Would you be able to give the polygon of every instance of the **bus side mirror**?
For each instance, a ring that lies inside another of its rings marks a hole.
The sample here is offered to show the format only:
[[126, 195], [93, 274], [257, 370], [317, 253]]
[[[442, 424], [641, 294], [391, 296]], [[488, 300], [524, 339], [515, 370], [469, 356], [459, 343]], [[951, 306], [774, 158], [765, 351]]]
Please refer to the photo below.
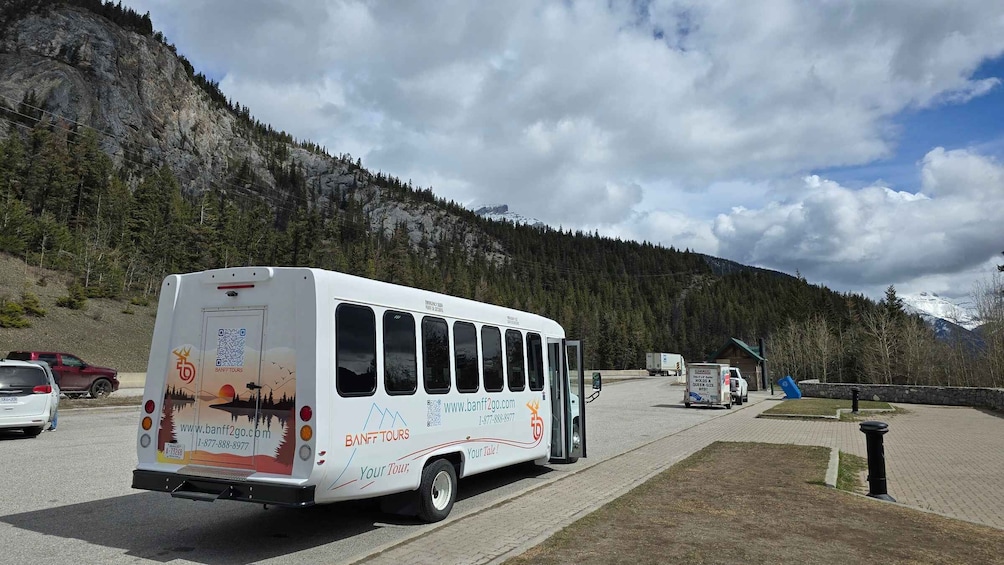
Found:
[[602, 390], [602, 380], [600, 372], [594, 372], [592, 375], [592, 386], [593, 390]]

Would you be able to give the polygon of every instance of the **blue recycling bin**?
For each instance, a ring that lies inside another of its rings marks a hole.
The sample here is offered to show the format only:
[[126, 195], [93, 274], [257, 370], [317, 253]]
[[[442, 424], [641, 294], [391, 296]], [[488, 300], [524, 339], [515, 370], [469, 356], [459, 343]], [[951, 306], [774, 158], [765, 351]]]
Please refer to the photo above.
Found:
[[789, 375], [779, 380], [779, 384], [788, 399], [800, 399], [802, 396], [801, 392], [793, 378]]

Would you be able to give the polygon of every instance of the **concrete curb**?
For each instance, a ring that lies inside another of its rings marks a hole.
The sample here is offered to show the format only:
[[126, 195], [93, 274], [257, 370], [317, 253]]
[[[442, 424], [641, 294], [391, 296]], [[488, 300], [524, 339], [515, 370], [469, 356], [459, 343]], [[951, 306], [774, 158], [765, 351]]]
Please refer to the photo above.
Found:
[[[761, 414], [757, 417], [768, 418], [774, 418], [819, 419], [840, 420], [841, 413], [853, 414], [852, 409], [846, 408], [841, 408], [836, 410], [836, 415], [832, 416], [819, 414]], [[859, 409], [858, 414], [865, 412], [879, 413], [886, 412], [896, 412], [896, 408], [890, 409]]]
[[835, 488], [837, 483], [839, 464], [839, 450], [836, 448], [832, 448], [831, 451], [825, 479], [825, 483], [828, 487]]
[[118, 379], [120, 384], [120, 388], [145, 388], [146, 373], [126, 373], [120, 372], [118, 375]]

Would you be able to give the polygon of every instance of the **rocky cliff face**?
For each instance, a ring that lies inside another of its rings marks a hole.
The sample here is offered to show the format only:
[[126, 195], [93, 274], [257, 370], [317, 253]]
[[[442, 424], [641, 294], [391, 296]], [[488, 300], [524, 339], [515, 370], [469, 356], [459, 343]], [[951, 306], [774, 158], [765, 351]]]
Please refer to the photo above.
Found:
[[[211, 98], [192, 78], [173, 50], [156, 39], [124, 29], [98, 15], [77, 7], [56, 6], [0, 23], [0, 104], [15, 109], [27, 93], [34, 92], [37, 105], [52, 115], [63, 117], [68, 127], [74, 122], [97, 129], [102, 147], [119, 166], [138, 167], [136, 174], [141, 176], [150, 170], [139, 163], [168, 165], [186, 192], [199, 193], [223, 182], [229, 165], [247, 160], [263, 185], [246, 189], [260, 194], [275, 188], [275, 180], [266, 167], [266, 153], [243, 120]], [[406, 224], [413, 245], [425, 236], [431, 243], [448, 236], [466, 241], [470, 250], [486, 244], [483, 234], [434, 204], [419, 201], [403, 202], [391, 197], [366, 170], [356, 170], [350, 163], [290, 145], [287, 162], [296, 161], [306, 174], [308, 186], [320, 186], [322, 204], [330, 196], [346, 194], [362, 203], [374, 230], [392, 231], [397, 225]], [[0, 121], [0, 136], [17, 126]], [[498, 245], [487, 242], [499, 254]]]

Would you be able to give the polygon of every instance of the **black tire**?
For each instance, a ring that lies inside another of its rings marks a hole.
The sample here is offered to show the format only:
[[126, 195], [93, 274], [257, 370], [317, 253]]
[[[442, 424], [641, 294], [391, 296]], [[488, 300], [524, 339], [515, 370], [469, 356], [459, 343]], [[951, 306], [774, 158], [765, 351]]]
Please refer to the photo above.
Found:
[[445, 519], [449, 514], [456, 499], [457, 493], [457, 473], [452, 463], [444, 459], [437, 459], [425, 467], [422, 474], [422, 479], [419, 491], [419, 517], [424, 521], [432, 523]]
[[25, 436], [31, 438], [36, 437], [43, 431], [43, 427], [32, 427], [28, 428], [23, 428], [23, 432]]
[[112, 383], [106, 379], [98, 379], [92, 383], [89, 393], [92, 398], [104, 398], [110, 395], [112, 391]]
[[684, 404], [686, 408], [689, 408], [691, 405], [691, 403], [687, 402], [684, 403]]
[[[578, 421], [573, 422], [572, 435], [572, 445], [573, 449], [581, 445], [581, 435]], [[569, 464], [574, 463], [578, 461], [579, 457], [567, 457], [564, 462]]]

